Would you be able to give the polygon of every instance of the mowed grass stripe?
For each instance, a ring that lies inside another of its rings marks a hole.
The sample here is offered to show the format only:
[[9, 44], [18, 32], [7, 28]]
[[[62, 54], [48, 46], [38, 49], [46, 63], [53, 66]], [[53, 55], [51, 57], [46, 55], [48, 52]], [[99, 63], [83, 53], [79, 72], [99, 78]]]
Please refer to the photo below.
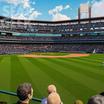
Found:
[[82, 63], [90, 65], [93, 67], [98, 67], [99, 64], [101, 65], [102, 64], [102, 60], [99, 60], [100, 61], [98, 62], [98, 60], [96, 60], [97, 62], [95, 62], [94, 58], [93, 60], [89, 58], [90, 59], [82, 58], [70, 58], [69, 60], [75, 61], [73, 60], [80, 61]]
[[[93, 90], [94, 89], [89, 88], [82, 83], [78, 80], [75, 80], [79, 78], [73, 78], [76, 77], [72, 74], [74, 73], [67, 72], [68, 75], [67, 76], [65, 71], [67, 70], [63, 67], [61, 67], [63, 66], [57, 63], [51, 62], [52, 59], [36, 59], [39, 60], [38, 63], [40, 62], [40, 64], [43, 63], [45, 67], [46, 66], [47, 68], [43, 71], [55, 80], [65, 89], [70, 93], [76, 97], [77, 98], [83, 99], [85, 102], [86, 100], [89, 96], [91, 94], [97, 93]], [[69, 98], [67, 97], [69, 96], [65, 97], [63, 95], [64, 101], [68, 102]], [[84, 92], [88, 92], [87, 93], [85, 96]]]
[[2, 60], [3, 60], [4, 56], [0, 56], [0, 64]]
[[97, 59], [89, 57], [87, 58], [79, 58], [82, 60], [83, 64], [84, 62], [89, 64], [94, 67], [98, 67], [96, 68], [94, 69], [98, 69], [100, 67], [102, 69], [104, 69], [104, 58], [102, 59]]
[[[46, 63], [50, 64], [55, 67], [57, 67], [56, 70], [61, 73], [68, 77], [68, 78], [72, 78], [73, 80], [77, 81], [84, 86], [90, 89], [90, 90], [99, 91], [99, 89], [102, 89], [103, 85], [102, 87], [102, 83], [99, 82], [99, 81], [92, 78], [89, 78], [89, 77], [77, 72], [74, 70], [68, 70], [68, 68], [63, 67], [62, 63], [60, 66], [60, 64], [53, 61], [52, 62], [52, 58], [51, 60], [47, 59], [45, 59], [43, 60], [47, 62]], [[94, 84], [91, 86], [89, 86], [89, 84]], [[88, 83], [85, 82], [88, 81]], [[99, 87], [94, 87], [97, 86]], [[62, 69], [64, 70], [61, 70]]]
[[[104, 80], [104, 75], [100, 75], [98, 73], [95, 73], [94, 71], [91, 71], [92, 70], [92, 67], [90, 67], [90, 65], [87, 65], [88, 67], [85, 67], [85, 64], [82, 63], [80, 63], [80, 60], [79, 59], [76, 59], [77, 60], [77, 62], [76, 61], [68, 60], [67, 59], [57, 59], [57, 60], [53, 60], [55, 62], [63, 65], [65, 68], [70, 68], [68, 70], [75, 70], [75, 71], [89, 77], [98, 80], [100, 82], [103, 83]], [[103, 70], [99, 68], [99, 70]], [[95, 69], [95, 68], [94, 69]], [[96, 71], [96, 70], [95, 71]]]
[[[51, 72], [55, 72], [53, 68], [53, 66], [51, 66], [51, 68], [46, 65], [45, 64], [43, 61], [41, 63], [41, 59], [29, 59], [30, 62], [34, 64], [35, 62], [35, 66], [39, 67], [40, 70], [44, 73], [50, 77], [46, 80], [48, 80], [52, 79], [51, 83], [55, 84], [57, 86], [58, 90], [58, 91], [60, 94], [62, 98], [62, 101], [66, 104], [67, 104], [67, 102], [73, 103], [75, 101], [76, 97], [74, 96], [69, 92], [68, 92], [67, 88], [66, 90], [64, 86], [63, 88], [63, 86], [65, 82], [62, 82], [60, 85], [60, 81], [62, 81], [57, 79], [59, 78], [56, 78], [56, 74], [55, 74]], [[60, 73], [56, 73], [59, 75], [60, 75]], [[60, 76], [63, 77], [65, 76]], [[50, 71], [47, 71], [48, 70]]]
[[[32, 82], [32, 80], [28, 74], [28, 73], [23, 66], [17, 56], [11, 56], [11, 64], [12, 62], [11, 67], [11, 78], [12, 76], [11, 85], [11, 90], [15, 92], [19, 84], [27, 82], [32, 84], [32, 86], [34, 86], [35, 90], [36, 88], [35, 95], [38, 96], [40, 95], [38, 89], [36, 87], [34, 82]], [[11, 103], [18, 101], [17, 100], [16, 96], [15, 98], [11, 97]]]
[[[17, 58], [17, 56], [0, 56], [0, 84], [0, 89], [2, 88], [11, 91], [15, 91], [16, 83], [20, 83], [19, 80], [22, 82], [26, 81], [25, 80], [25, 76], [28, 76], [27, 81], [31, 81], [29, 82], [32, 83], [34, 90], [34, 95], [37, 97], [43, 97], [44, 95], [47, 96], [47, 92], [46, 91], [48, 84], [52, 83], [54, 84], [55, 83], [58, 89], [64, 103], [65, 104], [73, 104], [74, 100], [77, 99], [81, 99], [85, 102], [87, 102], [88, 98], [96, 93], [104, 90], [103, 88], [104, 84], [102, 83], [104, 79], [103, 76], [104, 74], [103, 70], [104, 66], [102, 64], [104, 55], [92, 55], [88, 57], [77, 58], [63, 59], [41, 59], [23, 58], [23, 59], [20, 57]], [[2, 95], [2, 97], [0, 94], [0, 100], [4, 100], [5, 101], [10, 102], [14, 101], [14, 98], [12, 96], [11, 100], [9, 96]], [[91, 83], [82, 77], [82, 75], [89, 78], [94, 79], [94, 84], [96, 81], [96, 86], [93, 85], [93, 83]], [[30, 80], [33, 79], [34, 81], [35, 76], [38, 72], [40, 74], [36, 75], [39, 76], [35, 79], [39, 78], [39, 80], [37, 80], [41, 82], [37, 82]], [[87, 81], [86, 82], [90, 88], [85, 85], [86, 84], [82, 85], [82, 83], [83, 81]], [[92, 87], [97, 87], [97, 88], [93, 90]], [[83, 80], [82, 82], [76, 81], [79, 80]], [[26, 61], [21, 63], [21, 58], [23, 62], [24, 60]], [[75, 80], [72, 76], [76, 77], [76, 79]], [[3, 73], [6, 73], [4, 77]], [[35, 75], [33, 75], [31, 77], [31, 73]], [[9, 82], [7, 86], [7, 84], [6, 81]], [[19, 63], [17, 66], [16, 64], [19, 62]], [[35, 66], [35, 72], [34, 70], [33, 66], [34, 68]], [[19, 71], [17, 75], [17, 70]], [[7, 78], [6, 75], [6, 74], [8, 74]], [[43, 76], [46, 76], [44, 79]], [[16, 61], [14, 61], [15, 59], [16, 57]], [[99, 84], [100, 82], [100, 86], [99, 88]], [[5, 86], [4, 88], [4, 84], [6, 84]], [[36, 103], [34, 104], [38, 104], [40, 103]], [[26, 71], [29, 70], [30, 72]], [[27, 62], [26, 63], [26, 64], [23, 63]], [[20, 70], [24, 69], [23, 70], [23, 71]], [[19, 73], [20, 71], [21, 73], [21, 74]], [[71, 65], [71, 70], [70, 68]], [[15, 75], [16, 72], [16, 77]], [[11, 77], [8, 76], [10, 75]], [[23, 74], [23, 79], [22, 77]], [[24, 66], [25, 64], [25, 68]], [[14, 72], [14, 76], [13, 74]], [[92, 73], [92, 77], [91, 75]], [[42, 74], [42, 78], [41, 76]]]
[[[83, 57], [77, 59], [87, 60], [86, 61], [88, 62], [99, 63], [103, 61], [104, 60], [100, 59], [95, 58], [97, 59], [93, 58], [92, 59], [89, 55], [89, 57], [85, 57], [81, 58]], [[74, 58], [73, 57], [73, 59], [74, 59]]]
[[[58, 85], [58, 82], [56, 82], [55, 80], [53, 80], [53, 78], [50, 78], [50, 76], [48, 74], [44, 73], [44, 68], [45, 68], [44, 65], [42, 63], [39, 66], [37, 61], [37, 59], [35, 60], [28, 59], [31, 63], [35, 65], [35, 67], [37, 67], [38, 70], [38, 73], [39, 73], [39, 70], [46, 75], [45, 76], [49, 76], [45, 79], [45, 78], [42, 78], [42, 79], [39, 77], [39, 79], [41, 79], [41, 85], [40, 85], [40, 83], [38, 83], [38, 86], [39, 86], [40, 90], [43, 93], [43, 96], [42, 97], [45, 95], [45, 96], [47, 96], [47, 87], [49, 84], [55, 84], [58, 87], [59, 91], [64, 92], [65, 97], [66, 96], [65, 99], [67, 96], [71, 96], [69, 99], [70, 101], [74, 101], [75, 100], [75, 97], [74, 97], [68, 93], [67, 91], [59, 85]], [[42, 86], [43, 89], [40, 88], [40, 86]], [[42, 74], [40, 73], [40, 76], [42, 76]], [[46, 82], [44, 83], [44, 81]], [[46, 91], [44, 92], [44, 91]], [[45, 85], [44, 85], [45, 84]], [[62, 98], [63, 98], [63, 97]], [[71, 99], [71, 100], [70, 99]], [[73, 100], [72, 100], [73, 99]]]
[[[0, 61], [0, 90], [5, 90], [9, 91], [11, 88], [10, 89], [11, 85], [10, 87], [11, 78], [11, 74], [10, 61], [10, 57], [8, 56], [1, 56]], [[0, 94], [0, 100], [9, 102], [10, 100], [10, 96], [4, 95], [5, 94]]]
[[[104, 54], [91, 54], [91, 55], [87, 57], [85, 57], [89, 59], [90, 58], [91, 59], [100, 61], [100, 60], [104, 61]], [[84, 57], [83, 56], [83, 58], [84, 58]]]
[[[35, 61], [35, 59], [33, 63], [30, 62], [28, 58], [19, 58], [19, 59], [21, 63], [24, 67], [26, 71], [32, 80], [33, 84], [34, 82], [35, 84], [34, 91], [35, 92], [36, 89], [37, 90], [38, 89], [39, 92], [39, 96], [36, 97], [42, 98], [47, 96], [47, 87], [50, 83], [54, 83], [54, 81], [49, 78], [49, 76], [39, 69], [41, 68], [37, 66]], [[41, 67], [43, 67], [42, 64]], [[36, 88], [35, 90], [35, 87], [36, 87], [37, 88], [37, 89]]]
[[102, 78], [104, 75], [104, 66], [102, 64], [96, 63], [88, 63], [87, 61], [80, 59], [76, 58], [78, 59], [74, 58], [75, 59], [70, 58], [72, 59], [65, 59], [63, 60], [68, 60], [71, 64], [71, 62], [75, 64], [75, 65], [80, 67], [80, 66], [84, 68], [82, 69], [85, 69], [89, 71], [90, 72], [96, 73], [97, 74], [101, 76]]
[[[21, 68], [24, 68], [20, 70], [24, 70], [22, 72], [23, 75], [24, 73], [24, 79], [22, 75], [21, 74], [22, 80], [23, 82], [27, 82], [31, 83], [33, 87], [36, 91], [34, 91], [34, 96], [39, 97], [41, 96], [41, 93], [39, 88], [38, 87], [36, 82], [35, 81], [34, 74], [33, 76], [34, 72], [33, 69], [34, 69], [31, 64], [32, 63], [30, 63], [25, 59], [27, 58], [24, 58], [18, 57], [18, 61], [20, 62]], [[26, 81], [26, 79], [27, 79], [27, 80]]]
[[93, 60], [89, 58], [89, 60], [88, 60], [85, 58], [60, 58], [63, 60], [67, 60], [71, 62], [76, 62], [77, 65], [77, 62], [84, 64], [87, 64], [93, 66], [91, 67], [95, 66], [93, 67], [97, 66], [99, 66], [97, 65], [101, 63], [101, 61], [99, 62], [93, 62]]
[[104, 54], [91, 54], [90, 58], [100, 59], [104, 58]]

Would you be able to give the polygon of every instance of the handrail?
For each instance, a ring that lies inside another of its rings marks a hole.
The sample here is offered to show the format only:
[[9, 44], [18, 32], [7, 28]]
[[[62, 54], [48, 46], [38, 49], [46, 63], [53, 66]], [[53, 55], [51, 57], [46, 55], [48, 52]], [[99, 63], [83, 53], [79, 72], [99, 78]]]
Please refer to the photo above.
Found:
[[[0, 90], [0, 92], [1, 94], [5, 94], [13, 96], [17, 96], [17, 94], [13, 92], [2, 90]], [[42, 100], [38, 98], [33, 97], [32, 100], [32, 101], [41, 102]]]

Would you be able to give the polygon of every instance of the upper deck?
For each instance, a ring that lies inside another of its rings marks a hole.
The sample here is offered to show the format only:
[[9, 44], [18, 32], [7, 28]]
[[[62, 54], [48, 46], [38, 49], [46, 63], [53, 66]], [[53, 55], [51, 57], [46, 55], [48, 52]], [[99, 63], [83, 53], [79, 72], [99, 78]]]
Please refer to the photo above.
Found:
[[67, 35], [74, 34], [87, 34], [94, 33], [92, 34], [97, 33], [97, 34], [101, 33], [99, 34], [104, 34], [104, 17], [98, 17], [82, 19], [78, 20], [80, 19], [71, 20], [61, 21], [47, 21], [31, 20], [21, 20], [13, 19], [5, 17], [2, 17], [1, 15], [0, 20], [0, 31], [5, 32], [9, 32], [26, 33], [34, 33], [51, 34], [69, 34]]

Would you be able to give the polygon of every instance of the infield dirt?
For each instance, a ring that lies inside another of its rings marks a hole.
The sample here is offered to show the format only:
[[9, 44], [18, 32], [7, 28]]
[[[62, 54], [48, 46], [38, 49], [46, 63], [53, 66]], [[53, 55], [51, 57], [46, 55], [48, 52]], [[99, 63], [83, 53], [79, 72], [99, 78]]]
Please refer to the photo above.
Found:
[[31, 54], [21, 55], [21, 57], [36, 58], [66, 58], [79, 57], [85, 57], [91, 55], [89, 54], [81, 54], [77, 53], [79, 54], [72, 54], [61, 56], [57, 56], [45, 55], [35, 55]]

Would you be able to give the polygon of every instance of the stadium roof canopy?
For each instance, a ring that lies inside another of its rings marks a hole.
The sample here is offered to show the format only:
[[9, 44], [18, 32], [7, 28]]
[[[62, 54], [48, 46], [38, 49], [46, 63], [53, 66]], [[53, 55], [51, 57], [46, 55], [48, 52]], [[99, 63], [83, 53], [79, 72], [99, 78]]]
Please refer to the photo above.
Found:
[[16, 21], [25, 22], [35, 23], [33, 22], [40, 23], [50, 23], [55, 24], [53, 23], [57, 24], [55, 23], [62, 23], [73, 22], [77, 22], [80, 21], [78, 22], [85, 21], [98, 20], [104, 20], [104, 17], [95, 17], [91, 18], [77, 19], [70, 20], [56, 21], [48, 21], [34, 20], [30, 20], [16, 19], [12, 19], [7, 17], [1, 16], [0, 15], [0, 19], [5, 19], [9, 21], [13, 21], [18, 22]]

